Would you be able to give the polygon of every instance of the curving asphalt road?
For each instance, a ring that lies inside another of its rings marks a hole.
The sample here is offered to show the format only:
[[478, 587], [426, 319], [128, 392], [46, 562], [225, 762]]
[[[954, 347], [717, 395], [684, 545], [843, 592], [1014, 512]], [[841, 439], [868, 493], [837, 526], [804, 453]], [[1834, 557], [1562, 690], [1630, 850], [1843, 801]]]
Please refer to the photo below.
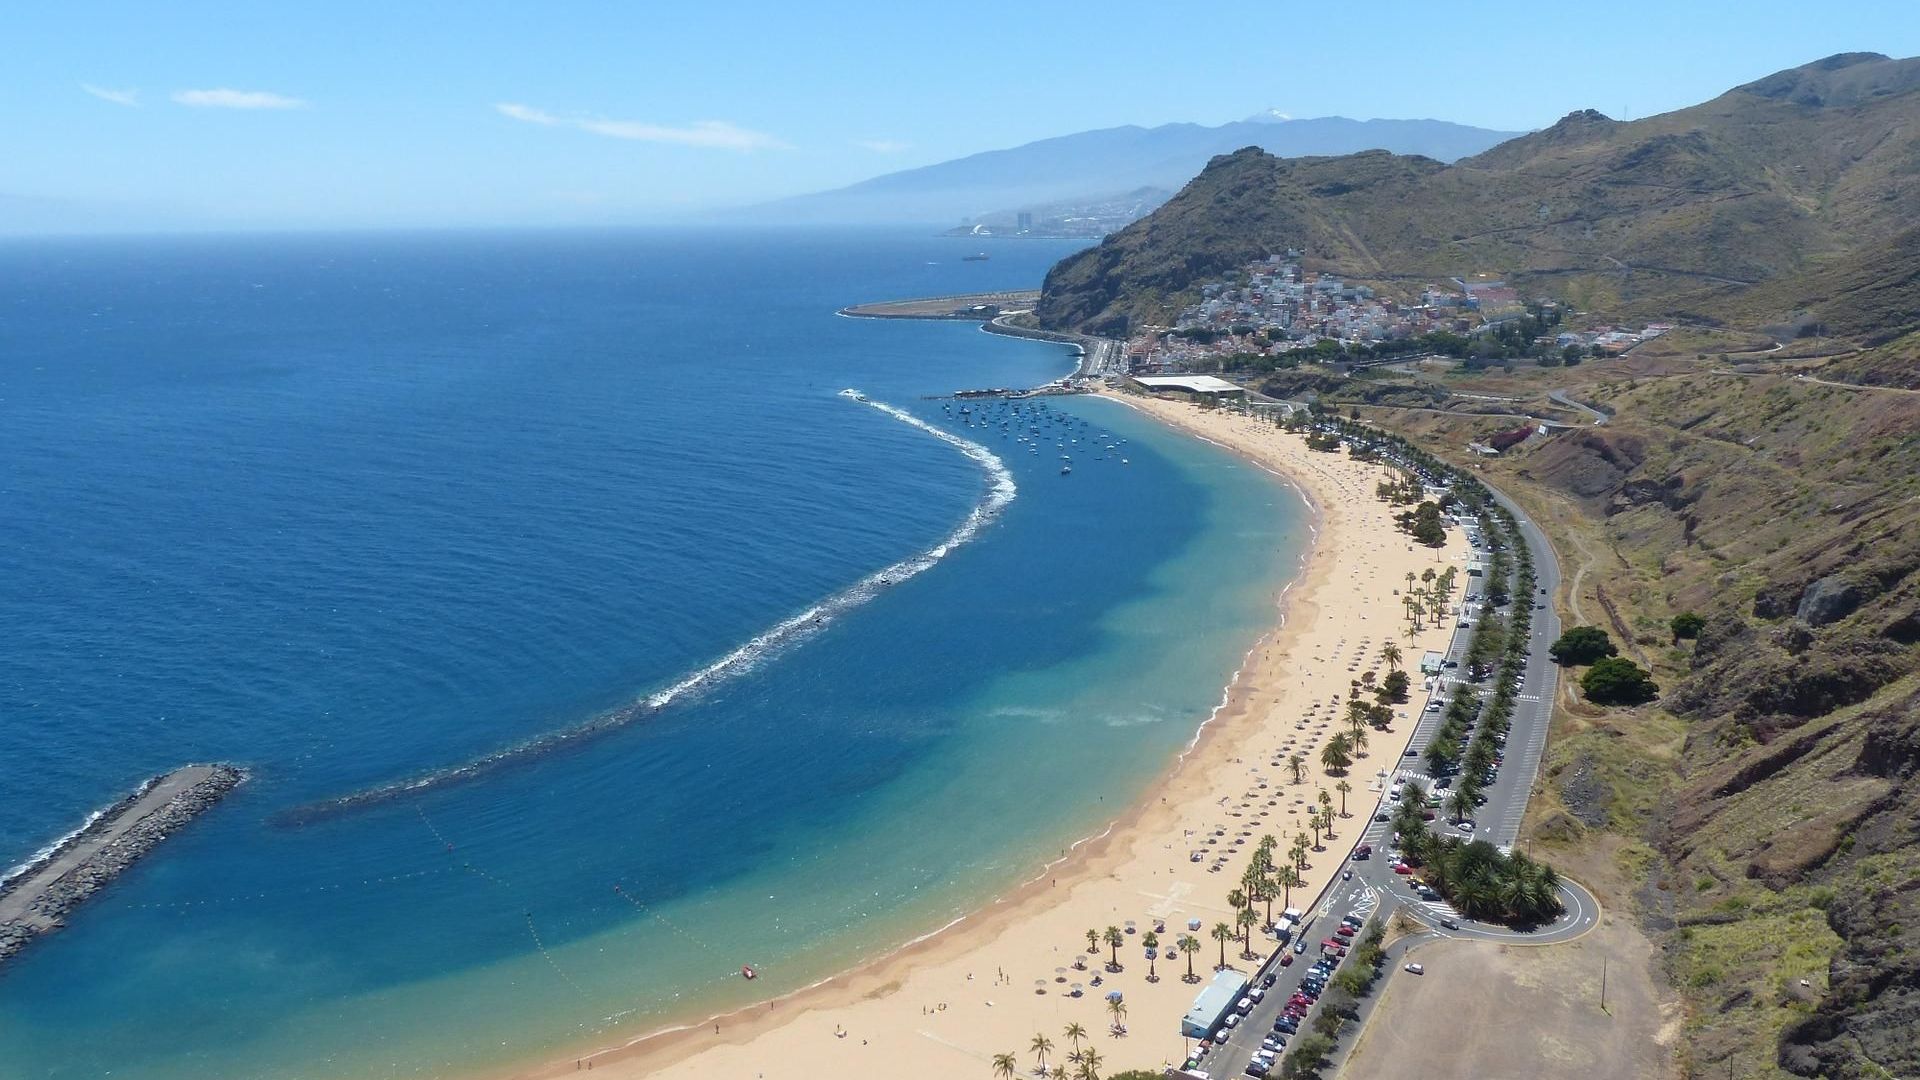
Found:
[[[1288, 945], [1265, 959], [1251, 977], [1256, 985], [1271, 974], [1276, 982], [1222, 1045], [1212, 1049], [1197, 1066], [1216, 1080], [1241, 1077], [1319, 952], [1319, 945], [1347, 916], [1387, 918], [1402, 908], [1430, 929], [1391, 949], [1388, 975], [1399, 968], [1398, 958], [1421, 939], [1457, 937], [1545, 946], [1571, 940], [1592, 929], [1600, 917], [1599, 903], [1585, 887], [1562, 877], [1563, 914], [1551, 925], [1523, 931], [1466, 919], [1443, 901], [1422, 899], [1411, 891], [1412, 876], [1396, 874], [1388, 851], [1392, 842], [1387, 782], [1377, 778], [1369, 790], [1378, 800], [1350, 820], [1367, 822], [1352, 842], [1373, 845], [1373, 857], [1353, 861], [1316, 901], [1300, 934], [1307, 951]], [[1513, 514], [1522, 540], [1532, 552], [1539, 594], [1513, 598], [1513, 604], [1533, 603], [1524, 686], [1518, 697], [1508, 736], [1506, 759], [1489, 786], [1473, 833], [1509, 850], [1516, 838], [1537, 778], [1560, 673], [1546, 651], [1560, 633], [1560, 620], [1550, 600], [1560, 588], [1560, 567], [1545, 536], [1515, 503], [1495, 490], [1494, 499]], [[1439, 726], [1441, 711], [1427, 711], [1421, 702], [1422, 712], [1396, 774], [1433, 785], [1418, 757]], [[1457, 627], [1447, 655], [1457, 663], [1468, 647], [1471, 628]], [[1360, 1025], [1364, 1025], [1380, 992], [1379, 986], [1362, 1004]], [[1430, 699], [1443, 700], [1450, 687], [1446, 680], [1427, 689]], [[1480, 578], [1466, 576], [1468, 603], [1479, 595]], [[1435, 823], [1444, 834], [1467, 835], [1441, 822]], [[1358, 1025], [1341, 1043], [1349, 1047], [1357, 1036]]]
[[1592, 417], [1594, 426], [1606, 425], [1610, 418], [1605, 414], [1568, 396], [1563, 390], [1549, 390], [1548, 397], [1553, 401], [1561, 405], [1578, 410]]

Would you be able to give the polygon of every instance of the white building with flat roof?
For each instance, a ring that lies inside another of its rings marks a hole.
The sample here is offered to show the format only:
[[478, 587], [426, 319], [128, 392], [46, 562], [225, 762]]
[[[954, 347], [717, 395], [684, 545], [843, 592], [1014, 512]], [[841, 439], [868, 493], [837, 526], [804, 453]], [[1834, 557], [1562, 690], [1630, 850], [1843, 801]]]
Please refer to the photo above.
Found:
[[1212, 375], [1196, 374], [1176, 375], [1145, 375], [1135, 377], [1135, 381], [1153, 392], [1172, 391], [1215, 396], [1231, 396], [1244, 395], [1244, 387]]

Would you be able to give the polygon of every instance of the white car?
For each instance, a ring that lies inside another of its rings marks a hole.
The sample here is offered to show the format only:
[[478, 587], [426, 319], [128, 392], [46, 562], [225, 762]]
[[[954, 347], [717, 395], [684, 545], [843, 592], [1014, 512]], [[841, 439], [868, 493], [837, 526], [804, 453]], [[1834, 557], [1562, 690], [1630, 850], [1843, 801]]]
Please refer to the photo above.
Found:
[[1418, 975], [1424, 973], [1424, 968], [1422, 964], [1415, 962], [1411, 962], [1405, 965], [1405, 970], [1410, 973]]

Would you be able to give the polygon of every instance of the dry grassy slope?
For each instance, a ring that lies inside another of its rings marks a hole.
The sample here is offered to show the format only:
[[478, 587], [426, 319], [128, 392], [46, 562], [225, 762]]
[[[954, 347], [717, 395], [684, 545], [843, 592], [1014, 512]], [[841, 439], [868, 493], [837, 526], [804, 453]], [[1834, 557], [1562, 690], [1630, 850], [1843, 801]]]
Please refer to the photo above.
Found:
[[1359, 278], [1437, 278], [1467, 270], [1500, 271], [1535, 291], [1613, 307], [1688, 294], [1682, 308], [1708, 317], [1765, 306], [1767, 319], [1785, 319], [1806, 305], [1796, 291], [1746, 300], [1744, 284], [1804, 273], [1866, 250], [1920, 224], [1920, 62], [1850, 54], [1771, 76], [1691, 108], [1624, 124], [1587, 111], [1452, 166], [1377, 152], [1341, 157], [1282, 161], [1252, 148], [1218, 158], [1162, 209], [1053, 269], [1037, 312], [1045, 324], [1113, 333], [1135, 323], [1164, 321], [1198, 286], [1258, 256], [1299, 247], [1321, 263]]
[[[1581, 397], [1617, 407], [1616, 421], [1534, 444], [1490, 468], [1548, 512], [1570, 572], [1585, 564], [1586, 619], [1603, 621], [1593, 602], [1604, 591], [1668, 690], [1659, 707], [1624, 713], [1576, 706], [1551, 754], [1549, 803], [1569, 808], [1547, 831], [1578, 835], [1570, 816], [1651, 839], [1642, 914], [1669, 931], [1669, 971], [1690, 998], [1689, 1065], [1701, 1075], [1920, 1075], [1920, 673], [1920, 396], [1829, 387], [1785, 377], [1699, 374], [1673, 364], [1665, 377], [1612, 377], [1608, 367], [1576, 369]], [[1440, 450], [1499, 426], [1499, 421], [1405, 412], [1395, 421]], [[1671, 643], [1663, 624], [1683, 609], [1706, 614], [1710, 626], [1697, 647]], [[1485, 389], [1538, 390], [1537, 374]]]

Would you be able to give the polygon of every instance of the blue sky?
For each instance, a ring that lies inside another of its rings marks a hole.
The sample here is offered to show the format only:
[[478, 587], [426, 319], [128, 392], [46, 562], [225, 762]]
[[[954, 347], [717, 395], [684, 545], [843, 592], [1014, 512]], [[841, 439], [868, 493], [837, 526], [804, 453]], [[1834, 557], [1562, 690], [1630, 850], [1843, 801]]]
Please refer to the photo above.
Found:
[[1431, 117], [1504, 129], [1538, 128], [1579, 107], [1633, 118], [1702, 101], [1736, 84], [1842, 50], [1920, 55], [1920, 3], [1690, 3], [1620, 0], [1602, 5], [1475, 3], [1058, 3], [333, 3], [16, 4], [0, 22], [0, 229], [222, 228], [644, 222], [833, 186], [904, 168], [1088, 128], [1183, 121], [1222, 123], [1270, 106], [1295, 116]]

